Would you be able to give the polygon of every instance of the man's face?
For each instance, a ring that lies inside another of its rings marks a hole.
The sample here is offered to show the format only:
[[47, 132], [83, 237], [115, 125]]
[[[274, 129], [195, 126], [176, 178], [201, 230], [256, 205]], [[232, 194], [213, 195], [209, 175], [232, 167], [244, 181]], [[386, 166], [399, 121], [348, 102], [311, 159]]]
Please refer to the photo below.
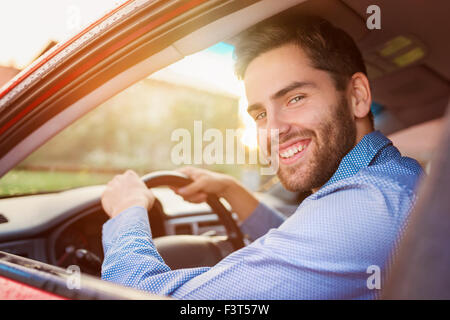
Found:
[[356, 137], [356, 128], [353, 115], [349, 107], [344, 93], [337, 91], [334, 82], [329, 73], [314, 68], [304, 51], [295, 45], [285, 45], [262, 54], [256, 58], [249, 64], [244, 77], [247, 97], [249, 104], [249, 114], [255, 119], [258, 129], [267, 129], [268, 143], [259, 142], [261, 146], [269, 144], [268, 151], [270, 151], [270, 133], [272, 129], [278, 130], [279, 147], [277, 155], [268, 155], [278, 157], [279, 166], [278, 175], [285, 188], [292, 191], [307, 191], [319, 188], [328, 181], [336, 170], [341, 160], [354, 146]]

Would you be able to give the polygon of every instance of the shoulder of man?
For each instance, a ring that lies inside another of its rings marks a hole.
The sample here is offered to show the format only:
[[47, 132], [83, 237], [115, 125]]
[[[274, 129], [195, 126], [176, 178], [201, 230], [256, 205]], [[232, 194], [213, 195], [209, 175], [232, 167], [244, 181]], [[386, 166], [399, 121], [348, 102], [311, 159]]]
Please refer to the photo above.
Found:
[[401, 157], [398, 152], [398, 156], [391, 157], [386, 161], [380, 161], [376, 164], [361, 168], [356, 174], [325, 186], [304, 200], [289, 220], [300, 218], [305, 219], [308, 215], [335, 214], [339, 209], [350, 215], [360, 213], [368, 219], [371, 215], [384, 215], [389, 217], [404, 216], [408, 214], [416, 199], [416, 193], [418, 184], [424, 175], [422, 168], [416, 160], [406, 157]]

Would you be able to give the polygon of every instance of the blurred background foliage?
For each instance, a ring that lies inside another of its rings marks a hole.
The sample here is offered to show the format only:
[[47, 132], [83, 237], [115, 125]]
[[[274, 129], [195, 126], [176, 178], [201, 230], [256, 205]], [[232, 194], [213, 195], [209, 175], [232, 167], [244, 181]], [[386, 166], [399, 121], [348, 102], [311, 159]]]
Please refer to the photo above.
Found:
[[[186, 128], [194, 138], [194, 120], [201, 120], [204, 133], [209, 127], [221, 130], [225, 141], [225, 130], [241, 128], [238, 110], [239, 106], [237, 97], [218, 94], [147, 78], [128, 88], [90, 112], [57, 135], [19, 164], [16, 168], [0, 179], [0, 195], [33, 193], [66, 189], [81, 186], [105, 183], [115, 175], [130, 168], [142, 175], [157, 170], [171, 170], [177, 167], [170, 159], [171, 150], [179, 142], [171, 140], [171, 134], [175, 129]], [[249, 165], [240, 166], [223, 164], [201, 165], [209, 169], [226, 173], [241, 179], [242, 170], [249, 170]], [[204, 147], [210, 142], [202, 142]], [[192, 149], [195, 143], [191, 142]]]

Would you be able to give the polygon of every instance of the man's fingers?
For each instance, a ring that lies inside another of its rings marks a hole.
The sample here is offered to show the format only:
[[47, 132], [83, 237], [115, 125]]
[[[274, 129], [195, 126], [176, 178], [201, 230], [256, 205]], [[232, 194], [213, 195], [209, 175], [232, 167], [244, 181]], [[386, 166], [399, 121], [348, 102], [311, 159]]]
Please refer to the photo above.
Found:
[[170, 189], [177, 194], [182, 195], [177, 191], [182, 187], [179, 187], [169, 186]]
[[148, 206], [148, 210], [150, 210], [153, 206], [155, 199], [155, 197], [153, 193], [150, 189], [147, 189], [146, 194], [147, 197], [149, 201]]
[[105, 212], [109, 212], [110, 210], [109, 206], [107, 204], [108, 202], [106, 196], [107, 198], [107, 193], [106, 195], [107, 190], [105, 190], [102, 195], [101, 198], [101, 203], [102, 207]]
[[190, 177], [192, 173], [193, 169], [193, 167], [189, 166], [184, 166], [186, 167], [182, 167], [175, 170], [186, 175]]
[[107, 185], [101, 197], [101, 204], [106, 213], [112, 218], [129, 207], [137, 205], [152, 208], [155, 199], [153, 194], [147, 187], [134, 170], [128, 170], [121, 174], [117, 175], [107, 183]]
[[202, 192], [193, 195], [189, 197], [187, 197], [183, 198], [187, 201], [194, 203], [201, 203], [206, 202], [207, 198], [207, 194]]
[[189, 178], [193, 180], [196, 180], [198, 177], [198, 171], [196, 171], [196, 168], [192, 167], [183, 167], [178, 170], [178, 171], [183, 174], [187, 176]]
[[186, 166], [178, 168], [177, 167], [176, 171], [181, 172], [183, 173], [188, 171], [190, 167], [189, 166]]
[[207, 193], [203, 192], [195, 193], [187, 195], [187, 196], [178, 192], [178, 188], [174, 187], [170, 187], [175, 193], [183, 197], [184, 200], [194, 203], [202, 203], [206, 201], [207, 197]]
[[204, 175], [207, 170], [190, 166], [187, 166], [177, 169], [177, 171], [186, 175], [190, 178], [194, 180], [196, 180], [202, 176]]
[[137, 173], [134, 171], [130, 169], [126, 170], [124, 174], [127, 175], [137, 176]]
[[179, 194], [183, 196], [183, 197], [187, 197], [192, 195], [198, 192], [203, 190], [206, 186], [206, 179], [199, 178], [199, 179], [195, 181], [184, 187], [178, 189], [177, 192]]

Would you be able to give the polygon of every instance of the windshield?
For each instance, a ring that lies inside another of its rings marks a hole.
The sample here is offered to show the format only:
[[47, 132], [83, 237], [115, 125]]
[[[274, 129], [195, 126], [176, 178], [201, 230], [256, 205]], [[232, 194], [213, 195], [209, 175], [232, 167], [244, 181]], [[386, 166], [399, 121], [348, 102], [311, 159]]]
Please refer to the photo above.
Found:
[[246, 103], [243, 85], [234, 74], [233, 46], [226, 43], [219, 43], [207, 49], [185, 58], [153, 74], [116, 95], [74, 123], [29, 156], [0, 180], [0, 195], [4, 196], [55, 191], [90, 185], [104, 184], [117, 174], [122, 173], [127, 169], [132, 169], [141, 175], [158, 170], [172, 170], [185, 165], [193, 165], [233, 175], [254, 191], [264, 182], [273, 177], [269, 174], [260, 176], [259, 163], [249, 155], [256, 152], [256, 131], [254, 121], [246, 112]]

